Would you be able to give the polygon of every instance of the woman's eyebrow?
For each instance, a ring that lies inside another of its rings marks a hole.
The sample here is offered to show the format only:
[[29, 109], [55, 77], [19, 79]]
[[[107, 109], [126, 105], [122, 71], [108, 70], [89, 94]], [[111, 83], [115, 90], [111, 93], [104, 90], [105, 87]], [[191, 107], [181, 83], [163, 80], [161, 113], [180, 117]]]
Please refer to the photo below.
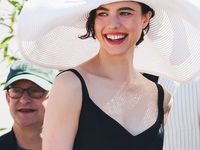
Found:
[[108, 11], [110, 10], [104, 7], [99, 7], [95, 10], [101, 10]]
[[135, 11], [135, 10], [129, 7], [121, 7], [123, 8], [119, 8], [118, 11], [126, 10]]
[[[135, 10], [129, 7], [121, 7], [123, 8], [119, 8], [118, 11], [126, 10], [135, 11]], [[101, 10], [108, 11], [110, 10], [104, 7], [98, 7], [97, 10]]]

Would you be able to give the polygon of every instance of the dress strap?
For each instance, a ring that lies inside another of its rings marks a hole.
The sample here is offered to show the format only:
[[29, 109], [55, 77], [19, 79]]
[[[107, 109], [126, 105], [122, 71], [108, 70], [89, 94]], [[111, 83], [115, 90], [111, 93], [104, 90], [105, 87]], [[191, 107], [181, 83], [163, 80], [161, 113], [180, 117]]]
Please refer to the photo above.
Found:
[[162, 122], [164, 118], [163, 102], [164, 104], [164, 92], [163, 88], [160, 84], [156, 84], [158, 89], [158, 104], [159, 114], [161, 118]]
[[81, 81], [82, 91], [82, 95], [83, 93], [82, 97], [84, 98], [85, 97], [89, 97], [88, 91], [84, 80], [80, 73], [76, 70], [74, 69], [68, 69], [61, 72], [62, 73], [68, 71], [70, 71], [74, 73], [79, 79]]

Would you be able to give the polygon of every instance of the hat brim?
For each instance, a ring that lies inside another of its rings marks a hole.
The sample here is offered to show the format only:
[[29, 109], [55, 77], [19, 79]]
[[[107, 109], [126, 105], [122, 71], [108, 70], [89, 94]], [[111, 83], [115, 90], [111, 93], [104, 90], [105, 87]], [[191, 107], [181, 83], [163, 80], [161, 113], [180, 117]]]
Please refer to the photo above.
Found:
[[33, 82], [42, 88], [47, 91], [51, 91], [50, 90], [52, 86], [52, 83], [49, 82], [39, 77], [33, 75], [23, 74], [24, 75], [19, 75], [12, 78], [8, 81], [6, 83], [4, 87], [4, 90], [6, 90], [8, 86], [17, 81], [22, 80], [28, 80]]
[[[92, 39], [82, 40], [77, 37], [86, 33], [85, 26], [89, 12], [100, 5], [123, 0], [91, 0], [71, 1], [59, 0], [58, 4], [54, 0], [50, 0], [46, 3], [42, 0], [29, 0], [23, 8], [18, 20], [18, 40], [19, 48], [23, 57], [32, 63], [39, 66], [48, 68], [65, 69], [78, 65], [89, 59], [97, 54], [99, 50], [99, 42]], [[200, 75], [200, 17], [200, 5], [197, 1], [181, 0], [170, 0], [162, 1], [158, 0], [154, 1], [144, 0], [136, 0], [140, 2], [147, 4], [155, 10], [155, 16], [150, 22], [150, 28], [149, 33], [145, 36], [145, 40], [135, 49], [134, 60], [134, 65], [139, 71], [163, 77], [180, 82], [185, 83], [191, 81]]]

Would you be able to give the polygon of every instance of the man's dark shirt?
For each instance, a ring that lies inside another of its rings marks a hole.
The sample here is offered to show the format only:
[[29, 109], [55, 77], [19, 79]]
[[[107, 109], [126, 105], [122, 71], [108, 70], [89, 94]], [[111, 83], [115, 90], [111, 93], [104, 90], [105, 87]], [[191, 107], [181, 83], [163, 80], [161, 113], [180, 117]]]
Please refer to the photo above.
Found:
[[15, 135], [13, 129], [11, 131], [1, 136], [0, 137], [0, 150], [17, 150], [17, 143]]

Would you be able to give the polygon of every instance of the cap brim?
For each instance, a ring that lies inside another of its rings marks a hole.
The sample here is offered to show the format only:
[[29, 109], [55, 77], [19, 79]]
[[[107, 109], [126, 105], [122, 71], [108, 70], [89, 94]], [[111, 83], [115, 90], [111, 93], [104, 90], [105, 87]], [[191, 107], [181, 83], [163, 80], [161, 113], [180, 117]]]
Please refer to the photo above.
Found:
[[19, 75], [12, 78], [8, 81], [7, 81], [5, 85], [4, 90], [10, 85], [15, 82], [19, 80], [28, 80], [33, 82], [45, 90], [48, 91], [51, 89], [52, 83], [49, 82], [44, 79], [43, 79], [39, 77], [27, 74], [22, 74], [24, 75]]

